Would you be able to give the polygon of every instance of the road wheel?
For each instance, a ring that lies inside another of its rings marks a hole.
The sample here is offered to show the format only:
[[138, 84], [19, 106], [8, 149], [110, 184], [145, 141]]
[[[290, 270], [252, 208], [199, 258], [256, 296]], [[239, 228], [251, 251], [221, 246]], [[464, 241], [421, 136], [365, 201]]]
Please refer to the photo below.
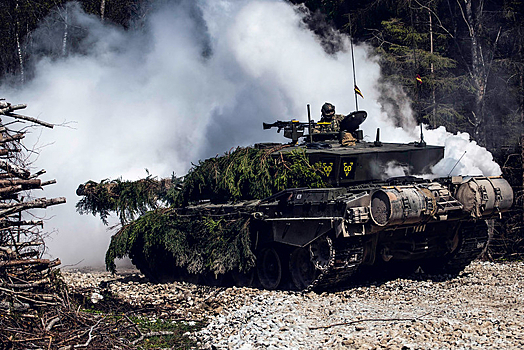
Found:
[[257, 269], [258, 277], [260, 284], [264, 289], [273, 290], [277, 288], [280, 284], [282, 277], [282, 266], [280, 257], [276, 250], [272, 247], [268, 247], [261, 250], [258, 255], [257, 262]]
[[311, 256], [309, 248], [305, 247], [297, 248], [290, 254], [289, 269], [291, 278], [296, 289], [303, 290], [310, 286], [313, 281], [318, 277], [319, 271], [311, 260]]

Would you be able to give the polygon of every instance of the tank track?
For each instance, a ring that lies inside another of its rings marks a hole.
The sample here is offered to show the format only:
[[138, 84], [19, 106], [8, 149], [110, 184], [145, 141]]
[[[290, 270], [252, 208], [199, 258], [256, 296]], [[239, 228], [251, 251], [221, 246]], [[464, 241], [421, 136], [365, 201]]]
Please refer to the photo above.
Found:
[[[480, 220], [482, 221], [463, 223], [459, 229], [460, 231], [461, 240], [457, 250], [450, 255], [450, 256], [430, 261], [426, 266], [429, 273], [444, 273], [457, 275], [467, 266], [480, 255], [488, 243], [489, 239], [488, 228], [485, 220]], [[423, 270], [426, 270], [423, 265]]]
[[353, 274], [357, 271], [363, 259], [363, 246], [361, 240], [345, 239], [336, 240], [336, 249], [331, 238], [327, 238], [330, 248], [330, 257], [327, 265], [323, 267], [316, 266], [321, 272], [304, 291], [306, 292], [311, 291], [327, 290], [328, 288], [337, 286], [349, 280]]
[[480, 255], [488, 243], [489, 239], [488, 228], [485, 220], [466, 224], [461, 227], [461, 231], [462, 241], [459, 248], [444, 266], [445, 272], [458, 274], [460, 272], [468, 265]]

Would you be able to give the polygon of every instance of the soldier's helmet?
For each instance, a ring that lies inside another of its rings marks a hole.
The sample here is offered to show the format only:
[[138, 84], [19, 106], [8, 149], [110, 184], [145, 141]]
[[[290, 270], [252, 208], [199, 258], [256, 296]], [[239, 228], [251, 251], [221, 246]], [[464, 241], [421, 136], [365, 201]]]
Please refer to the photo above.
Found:
[[321, 109], [322, 118], [325, 119], [331, 120], [334, 117], [335, 113], [335, 106], [330, 103], [325, 102]]

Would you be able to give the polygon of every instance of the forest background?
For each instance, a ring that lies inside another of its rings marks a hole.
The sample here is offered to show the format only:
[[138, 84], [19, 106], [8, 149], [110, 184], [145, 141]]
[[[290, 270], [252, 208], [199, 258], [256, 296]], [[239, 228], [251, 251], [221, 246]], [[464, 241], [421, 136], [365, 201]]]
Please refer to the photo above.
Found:
[[[355, 43], [366, 42], [372, 46], [379, 58], [383, 79], [402, 87], [411, 100], [416, 119], [434, 128], [444, 125], [449, 132], [468, 132], [471, 138], [491, 152], [515, 190], [517, 200], [513, 214], [499, 227], [497, 256], [514, 257], [524, 251], [524, 241], [521, 235], [523, 174], [524, 74], [524, 0], [352, 0], [289, 0], [293, 3], [306, 5], [310, 12], [305, 23], [320, 37], [326, 38], [332, 35], [331, 27], [351, 35]], [[0, 3], [0, 79], [21, 85], [31, 79], [32, 55], [38, 52], [33, 35], [36, 29], [51, 11], [58, 13], [67, 29], [67, 12], [64, 0], [7, 0]], [[125, 29], [140, 26], [151, 5], [148, 0], [78, 0], [84, 10]], [[335, 40], [322, 40], [325, 51], [334, 53], [341, 49]], [[74, 43], [70, 43], [62, 50], [74, 50]], [[58, 55], [67, 53], [60, 50], [53, 50]], [[81, 29], [68, 27], [68, 32]], [[387, 101], [394, 106], [396, 101]], [[68, 39], [64, 30], [64, 41]]]

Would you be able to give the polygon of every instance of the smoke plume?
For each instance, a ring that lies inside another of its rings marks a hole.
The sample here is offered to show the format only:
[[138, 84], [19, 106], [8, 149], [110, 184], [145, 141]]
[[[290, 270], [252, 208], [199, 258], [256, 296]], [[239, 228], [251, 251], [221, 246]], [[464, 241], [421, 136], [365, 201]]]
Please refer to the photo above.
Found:
[[[160, 2], [139, 27], [125, 31], [82, 12], [78, 4], [72, 3], [58, 17], [67, 19], [67, 25], [48, 19], [34, 36], [38, 42], [32, 79], [20, 89], [11, 89], [5, 84], [1, 87], [2, 95], [13, 103], [28, 103], [27, 113], [53, 123], [73, 122], [32, 136], [33, 141], [45, 146], [34, 164], [47, 170], [50, 177], [57, 178], [57, 185], [45, 189], [46, 197], [67, 196], [68, 204], [47, 209], [46, 229], [58, 231], [48, 243], [50, 254], [61, 258], [64, 264], [102, 265], [111, 234], [98, 218], [76, 214], [74, 206], [79, 198], [74, 194], [77, 186], [86, 181], [120, 177], [133, 180], [146, 176], [146, 169], [155, 176], [185, 175], [192, 162], [226, 152], [234, 147], [251, 145], [257, 142], [283, 141], [280, 134], [262, 131], [261, 123], [292, 119], [307, 120], [307, 104], [311, 105], [314, 120], [318, 120], [323, 102], [332, 102], [339, 113], [347, 114], [355, 109], [349, 38], [341, 36], [340, 50], [331, 55], [325, 51], [321, 41], [304, 25], [305, 10], [277, 0], [189, 0]], [[382, 141], [407, 142], [418, 140], [419, 134], [408, 107], [395, 111], [398, 115], [388, 115], [387, 109], [380, 105], [379, 66], [365, 45], [355, 46], [357, 81], [365, 99], [359, 98], [359, 108], [368, 111], [368, 118], [362, 127], [367, 138], [373, 140], [377, 126], [381, 128]], [[470, 142], [467, 134], [451, 135], [442, 128], [426, 132], [425, 137], [428, 144], [446, 145], [446, 158], [434, 168], [438, 174], [447, 175], [466, 149], [466, 154], [452, 173], [496, 175], [500, 170], [487, 151]]]

